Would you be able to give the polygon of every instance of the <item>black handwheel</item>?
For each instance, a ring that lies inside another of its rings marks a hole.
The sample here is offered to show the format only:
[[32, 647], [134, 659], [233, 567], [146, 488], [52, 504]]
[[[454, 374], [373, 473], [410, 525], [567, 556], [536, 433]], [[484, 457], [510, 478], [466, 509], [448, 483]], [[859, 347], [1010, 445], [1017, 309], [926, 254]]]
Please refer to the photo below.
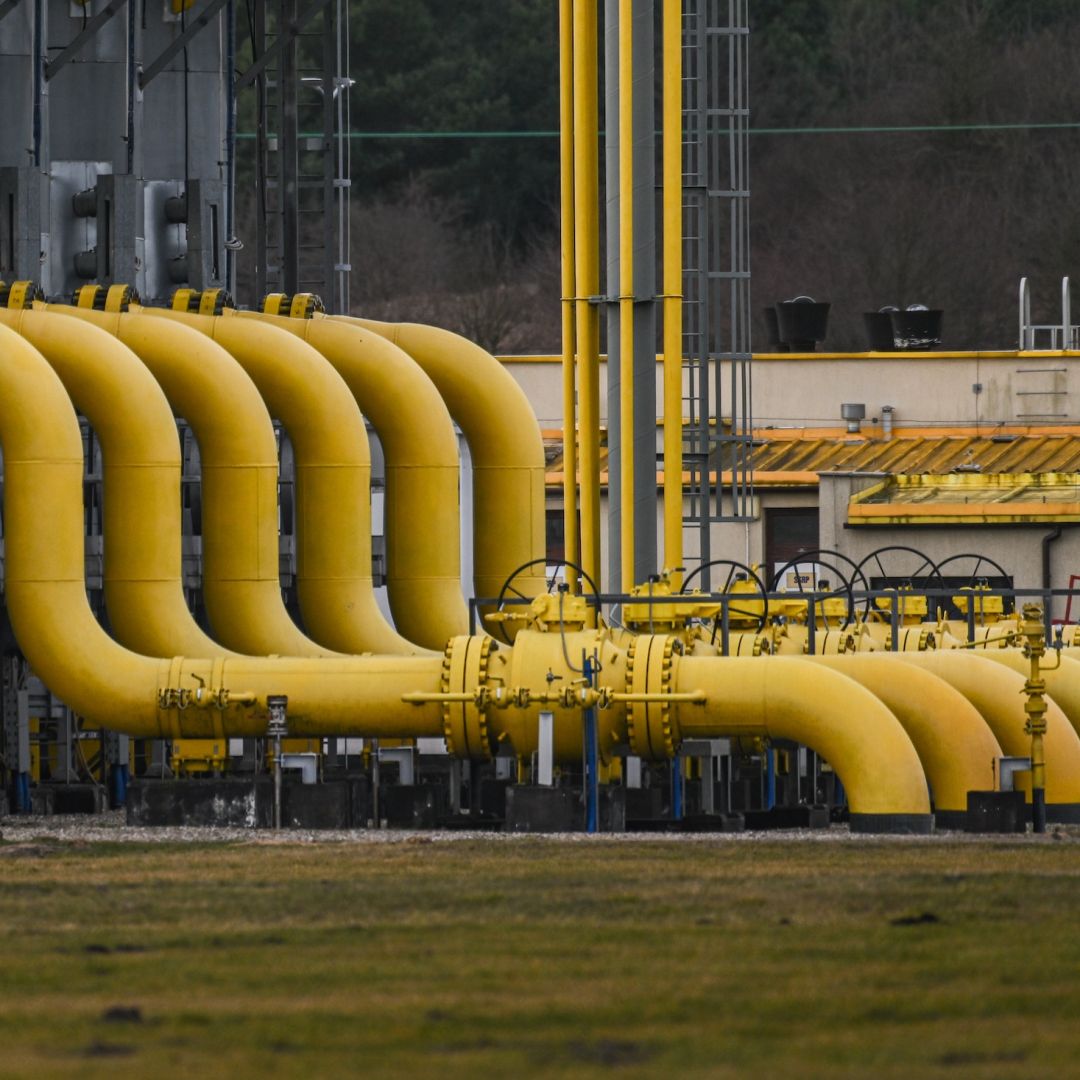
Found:
[[[777, 593], [783, 576], [790, 570], [800, 565], [823, 566], [835, 573], [838, 579], [843, 585], [843, 590], [847, 595], [848, 615], [840, 629], [845, 629], [858, 618], [864, 622], [870, 607], [870, 596], [861, 601], [863, 607], [861, 613], [856, 615], [854, 595], [857, 585], [861, 582], [861, 591], [869, 592], [868, 584], [857, 563], [849, 557], [838, 551], [830, 549], [811, 549], [789, 559], [773, 576], [771, 590]], [[838, 560], [848, 565], [852, 569], [847, 576], [832, 560]], [[797, 575], [799, 594], [804, 592], [801, 575]]]
[[[914, 581], [921, 576], [930, 579], [936, 579], [936, 586], [928, 586], [932, 589], [939, 589], [944, 593], [945, 585], [938, 567], [931, 558], [921, 551], [913, 547], [901, 545], [887, 545], [868, 554], [858, 565], [858, 569], [861, 573], [869, 562], [874, 561], [882, 578], [903, 577], [917, 595], [919, 590], [914, 587]], [[919, 561], [914, 571], [903, 575], [889, 574], [880, 558], [884, 555], [898, 552], [902, 552], [916, 557]]]
[[[989, 575], [985, 571], [979, 572], [984, 566], [990, 568], [994, 571], [993, 575], [1007, 581], [1010, 577], [1001, 565], [987, 556], [976, 553], [963, 553], [950, 556], [937, 565], [944, 582], [944, 568], [950, 564], [967, 560], [974, 560], [974, 566], [967, 576], [967, 584], [959, 588], [969, 587], [973, 589]], [[950, 596], [943, 601], [947, 604], [950, 617], [955, 613], [958, 618], [962, 614], [956, 609]], [[1012, 597], [1012, 605], [1015, 610], [1015, 597]]]
[[[741, 573], [746, 574], [746, 580], [751, 580], [755, 583], [762, 602], [762, 610], [760, 614], [728, 605], [728, 612], [759, 619], [754, 633], [761, 633], [768, 621], [769, 612], [768, 591], [759, 575], [750, 567], [734, 560], [718, 559], [700, 565], [685, 578], [680, 589], [681, 594], [686, 593], [691, 582], [706, 570], [714, 567], [725, 566], [730, 567], [723, 586], [716, 593], [727, 593], [733, 580], [738, 580], [735, 575]], [[712, 641], [715, 641], [719, 620], [714, 618]]]
[[[586, 598], [599, 612], [600, 606], [599, 591], [594, 581], [582, 567], [577, 564], [565, 559], [552, 564], [544, 558], [538, 558], [530, 561], [516, 568], [507, 578], [500, 589], [497, 599], [496, 611], [502, 612], [506, 605], [508, 593], [512, 593], [521, 600], [530, 602], [536, 598], [527, 596], [513, 585], [515, 580], [534, 567], [540, 565], [546, 567], [553, 566], [552, 574], [547, 580], [547, 594], [552, 593], [558, 581], [558, 570], [567, 567], [573, 569], [588, 586], [592, 595]], [[506, 644], [513, 644], [500, 622], [497, 627]]]

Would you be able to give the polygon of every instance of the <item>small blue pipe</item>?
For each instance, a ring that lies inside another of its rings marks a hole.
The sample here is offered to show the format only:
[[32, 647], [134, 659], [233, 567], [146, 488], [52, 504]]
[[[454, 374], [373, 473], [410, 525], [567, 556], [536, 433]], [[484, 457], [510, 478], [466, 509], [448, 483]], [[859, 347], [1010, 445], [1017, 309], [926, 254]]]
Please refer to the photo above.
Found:
[[774, 808], [776, 804], [776, 782], [775, 759], [775, 751], [770, 748], [766, 750], [766, 809], [770, 810]]
[[684, 782], [681, 757], [677, 756], [671, 762], [672, 819], [680, 822], [684, 817]]
[[129, 765], [113, 765], [110, 770], [110, 805], [114, 810], [126, 806], [126, 798], [129, 781]]
[[30, 781], [30, 773], [18, 773], [15, 779], [15, 812], [29, 814], [31, 810]]

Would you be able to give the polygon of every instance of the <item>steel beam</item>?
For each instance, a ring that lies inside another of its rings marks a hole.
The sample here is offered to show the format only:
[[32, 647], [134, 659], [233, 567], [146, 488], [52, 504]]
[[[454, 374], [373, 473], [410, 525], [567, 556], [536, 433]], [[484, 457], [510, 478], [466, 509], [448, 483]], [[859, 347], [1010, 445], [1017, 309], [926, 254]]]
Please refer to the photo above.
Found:
[[49, 81], [80, 52], [86, 45], [100, 30], [107, 23], [108, 23], [129, 0], [110, 0], [105, 8], [95, 16], [89, 20], [85, 27], [63, 51], [53, 61], [45, 63], [45, 82]]
[[139, 77], [139, 88], [143, 89], [164, 70], [176, 55], [187, 46], [194, 37], [203, 30], [225, 5], [229, 0], [210, 0], [207, 4], [189, 24], [182, 34], [171, 42], [150, 64]]

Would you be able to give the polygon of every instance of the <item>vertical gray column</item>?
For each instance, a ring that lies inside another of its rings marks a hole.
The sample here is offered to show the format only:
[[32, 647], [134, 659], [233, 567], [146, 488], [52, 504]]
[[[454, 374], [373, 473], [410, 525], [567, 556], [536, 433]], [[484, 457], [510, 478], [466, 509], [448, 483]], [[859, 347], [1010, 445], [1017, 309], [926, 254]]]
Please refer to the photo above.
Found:
[[[284, 292], [291, 295], [299, 291], [299, 263], [300, 259], [298, 161], [298, 74], [297, 69], [298, 43], [295, 38], [281, 50], [278, 89], [281, 120], [278, 137], [279, 173], [282, 237], [281, 251], [282, 261], [282, 287]], [[279, 35], [289, 34], [295, 27], [298, 19], [298, 0], [280, 0], [278, 31]]]
[[619, 221], [620, 204], [619, 183], [619, 0], [605, 0], [604, 23], [605, 104], [604, 115], [606, 238], [606, 345], [608, 477], [608, 580], [613, 591], [621, 588], [621, 559], [622, 499], [620, 466], [622, 439], [620, 411], [620, 316], [617, 298], [620, 290]]
[[657, 531], [656, 320], [656, 144], [654, 43], [654, 0], [633, 0], [633, 87], [634, 291], [636, 299], [634, 307], [634, 519], [635, 523], [634, 578], [640, 584], [657, 571]]

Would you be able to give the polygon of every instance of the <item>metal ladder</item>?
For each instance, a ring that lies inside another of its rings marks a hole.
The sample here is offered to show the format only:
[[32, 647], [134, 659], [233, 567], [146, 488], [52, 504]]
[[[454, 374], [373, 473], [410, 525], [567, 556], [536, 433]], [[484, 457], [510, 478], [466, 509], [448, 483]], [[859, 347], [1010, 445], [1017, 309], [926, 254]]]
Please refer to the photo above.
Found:
[[[683, 0], [683, 276], [684, 470], [688, 475], [684, 541], [686, 562], [705, 564], [711, 560], [711, 526], [714, 522], [750, 520], [754, 506], [750, 454], [752, 441], [749, 231], [749, 175], [748, 0]], [[709, 588], [708, 571], [703, 574], [703, 587]]]
[[[316, 292], [330, 312], [348, 313], [350, 264], [349, 244], [350, 139], [348, 41], [348, 2], [333, 0], [293, 40], [278, 50], [257, 81], [256, 171], [258, 232], [256, 259], [256, 300], [270, 292]], [[254, 30], [259, 55], [273, 48], [281, 27], [296, 23], [298, 0], [280, 0], [255, 6]]]
[[[1043, 348], [1051, 351], [1080, 349], [1080, 326], [1072, 324], [1071, 315], [1071, 294], [1070, 277], [1062, 277], [1061, 290], [1061, 301], [1062, 319], [1061, 324], [1033, 324], [1031, 320], [1031, 301], [1028, 277], [1021, 278], [1019, 288], [1019, 349], [1025, 351]], [[1040, 338], [1046, 338], [1041, 345]]]

